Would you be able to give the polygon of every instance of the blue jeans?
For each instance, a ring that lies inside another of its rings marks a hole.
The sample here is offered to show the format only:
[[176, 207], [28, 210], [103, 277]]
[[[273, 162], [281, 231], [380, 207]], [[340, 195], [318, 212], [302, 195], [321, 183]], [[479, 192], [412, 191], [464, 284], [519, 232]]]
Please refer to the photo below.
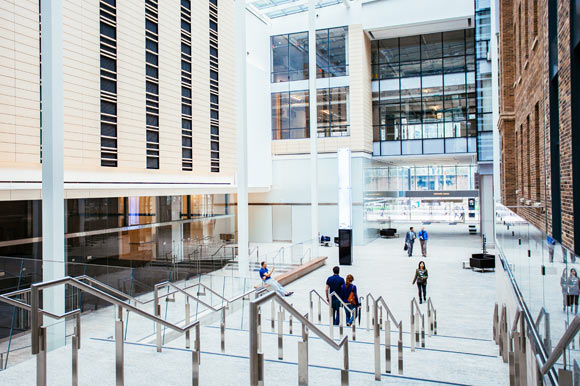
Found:
[[333, 324], [335, 325], [339, 325], [340, 321], [340, 311], [341, 305], [339, 301], [333, 297], [331, 301], [332, 308], [333, 314]]
[[288, 291], [278, 282], [274, 279], [270, 278], [263, 283], [268, 286], [273, 290], [280, 294], [281, 296], [285, 296]]
[[348, 308], [345, 308], [346, 322], [348, 324], [352, 324], [355, 317], [355, 306], [351, 304], [348, 304]]

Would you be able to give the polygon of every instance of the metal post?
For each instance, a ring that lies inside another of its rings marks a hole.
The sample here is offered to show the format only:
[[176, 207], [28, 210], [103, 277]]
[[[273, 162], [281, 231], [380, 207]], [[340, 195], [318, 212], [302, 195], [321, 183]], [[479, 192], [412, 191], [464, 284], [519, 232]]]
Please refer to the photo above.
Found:
[[[161, 352], [162, 350], [162, 333], [161, 324], [157, 322], [156, 321], [155, 327], [156, 325], [156, 342], [157, 352]], [[155, 287], [154, 292], [154, 315], [160, 318], [161, 312], [161, 307], [159, 303], [159, 291], [157, 287]]]
[[284, 319], [283, 312], [279, 310], [278, 315], [278, 359], [281, 360], [283, 359], [283, 325]]
[[194, 386], [198, 386], [199, 384], [199, 351], [193, 350], [192, 351], [192, 385]]
[[527, 365], [526, 360], [527, 362], [526, 344], [525, 321], [523, 313], [520, 318], [520, 332], [519, 336], [520, 340], [519, 349], [520, 359], [519, 357], [520, 369], [520, 386], [527, 386]]
[[72, 384], [73, 386], [77, 386], [78, 384], [78, 350], [79, 340], [77, 327], [74, 328], [74, 333], [72, 337]]
[[344, 308], [341, 304], [339, 307], [339, 333], [340, 337], [342, 337], [344, 333], [343, 327], [344, 325], [344, 313], [342, 309], [343, 308]]
[[387, 373], [391, 373], [391, 339], [390, 322], [391, 321], [387, 320], [384, 322], [385, 340], [385, 370]]
[[383, 307], [380, 307], [379, 325], [382, 329], [383, 321]]
[[37, 377], [37, 386], [47, 386], [47, 357], [46, 353], [47, 349], [46, 327], [38, 327], [38, 342], [39, 350], [36, 355]]
[[425, 346], [425, 319], [423, 313], [421, 316], [421, 347], [424, 348]]
[[321, 300], [322, 299], [318, 298], [318, 322], [321, 323]]
[[298, 341], [298, 380], [299, 386], [304, 386], [308, 385], [308, 335], [307, 328], [302, 324], [302, 341]]
[[260, 352], [257, 356], [258, 360], [258, 386], [264, 386], [264, 354]]
[[544, 320], [544, 333], [545, 335], [544, 342], [547, 354], [550, 355], [552, 351], [551, 345], [550, 330], [550, 320], [549, 313], [545, 313]]
[[[309, 313], [310, 319], [313, 323], [314, 322], [314, 318], [313, 307], [312, 293], [310, 294], [309, 305]], [[320, 298], [319, 301], [320, 303]]]
[[366, 304], [367, 324], [367, 331], [371, 330], [370, 329], [370, 318], [371, 320], [370, 311], [369, 303], [367, 300]]
[[[188, 299], [185, 305], [185, 325], [189, 325], [190, 321], [190, 306], [189, 301]], [[185, 331], [185, 348], [188, 349], [190, 348], [190, 330]]]
[[330, 298], [329, 303], [329, 334], [331, 338], [334, 338], [334, 322], [333, 313], [332, 302], [332, 298]]
[[411, 351], [415, 351], [415, 316], [413, 312], [413, 305], [411, 302], [411, 306], [410, 325], [410, 333], [411, 347]]
[[271, 303], [271, 331], [274, 332], [275, 330], [275, 305], [273, 300]]
[[257, 320], [257, 331], [258, 347], [258, 351], [260, 352], [262, 351], [261, 340], [261, 329], [262, 321], [261, 308], [262, 307], [258, 306]]
[[225, 354], [225, 333], [226, 313], [226, 308], [222, 308], [221, 317], [220, 327], [221, 337], [221, 352]]
[[[289, 333], [291, 336], [293, 332], [293, 328], [292, 315], [293, 314], [289, 313]], [[293, 307], [293, 304], [290, 305]]]
[[348, 386], [349, 384], [349, 359], [348, 340], [346, 340], [343, 346], [343, 350], [344, 360], [343, 368], [341, 371], [341, 386]]
[[249, 346], [250, 368], [250, 386], [258, 386], [260, 379], [260, 369], [258, 345], [258, 306], [254, 302], [250, 302], [249, 307]]
[[36, 285], [32, 285], [31, 288], [31, 328], [31, 351], [33, 355], [39, 354], [40, 350], [40, 330], [42, 323], [42, 316], [39, 312], [39, 290]]
[[[520, 365], [519, 361], [520, 357], [519, 354], [520, 350], [519, 343], [519, 333], [517, 332], [513, 333], [512, 341], [513, 345], [512, 349], [509, 354], [509, 358], [513, 363], [514, 385], [520, 385]], [[510, 367], [510, 375], [511, 373], [511, 365]]]
[[398, 371], [399, 375], [403, 375], [403, 344], [402, 333], [403, 329], [402, 325], [402, 321], [400, 321], [399, 324], [399, 329], [398, 350]]
[[416, 323], [415, 330], [415, 343], [416, 347], [419, 347], [420, 343], [420, 328], [419, 323], [420, 315], [418, 311], [417, 312], [414, 319]]
[[355, 313], [356, 307], [355, 309], [351, 311], [354, 313], [354, 317], [353, 321], [351, 325], [352, 329], [352, 340], [355, 341], [356, 341], [356, 321], [357, 317], [356, 312], [358, 312], [357, 310]]
[[196, 336], [194, 343], [194, 350], [197, 351], [198, 355], [197, 357], [198, 363], [200, 363], [201, 357], [201, 353], [200, 348], [201, 350], [200, 344], [201, 334], [200, 325], [199, 323], [195, 326]]
[[380, 358], [380, 330], [378, 324], [374, 321], [377, 321], [378, 313], [378, 306], [376, 301], [373, 306], [373, 312], [374, 344], [374, 349], [375, 371], [375, 381], [381, 381]]
[[493, 334], [493, 338], [496, 344], [498, 344], [498, 335], [497, 326], [499, 321], [498, 310], [498, 303], [495, 303], [493, 317], [493, 328], [492, 326]]
[[433, 310], [434, 318], [434, 335], [437, 335], [437, 311], [435, 310]]
[[[115, 335], [116, 357], [115, 367], [116, 369], [116, 386], [124, 386], [124, 353], [123, 330], [122, 309], [119, 305], [118, 313], [118, 317], [115, 323]], [[157, 350], [160, 351], [160, 345]], [[160, 335], [159, 333], [158, 338], [159, 340]]]

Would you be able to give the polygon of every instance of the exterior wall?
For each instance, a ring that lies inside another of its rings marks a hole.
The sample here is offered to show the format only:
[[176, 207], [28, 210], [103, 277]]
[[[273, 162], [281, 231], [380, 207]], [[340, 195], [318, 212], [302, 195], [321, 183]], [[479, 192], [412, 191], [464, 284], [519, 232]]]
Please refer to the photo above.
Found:
[[[520, 206], [516, 212], [548, 235], [552, 233], [552, 208], [551, 183], [560, 183], [562, 206], [562, 243], [566, 247], [574, 251], [574, 218], [572, 164], [572, 154], [570, 32], [570, 9], [569, 2], [558, 0], [558, 70], [559, 106], [550, 106], [550, 99], [548, 13], [548, 1], [528, 2], [521, 0], [508, 0], [500, 2], [500, 116], [498, 126], [501, 133], [501, 161], [502, 201], [507, 206]], [[560, 142], [560, 181], [552, 181], [550, 162], [550, 108], [559, 108]], [[534, 31], [533, 4], [537, 4], [537, 31]], [[536, 121], [539, 129], [539, 143], [536, 145]], [[538, 202], [541, 208], [531, 207]]]
[[[209, 1], [192, 1], [193, 101], [193, 172], [181, 171], [182, 136], [181, 131], [181, 91], [180, 4], [179, 0], [159, 1], [159, 53], [160, 161], [159, 170], [146, 170], [145, 87], [145, 2], [117, 1], [117, 69], [118, 167], [100, 167], [100, 103], [99, 0], [83, 1], [63, 0], [64, 145], [65, 187], [68, 196], [125, 196], [131, 190], [131, 195], [150, 195], [151, 191], [142, 183], [149, 183], [160, 189], [184, 191], [219, 184], [233, 190], [236, 163], [235, 113], [235, 1], [224, 1], [219, 4], [219, 15], [220, 173], [210, 173], [209, 74]], [[40, 161], [40, 114], [39, 11], [38, 0], [9, 1], [0, 4], [3, 22], [0, 30], [0, 168], [0, 199], [40, 199], [41, 166]], [[96, 182], [100, 185], [89, 188], [77, 183]], [[28, 181], [18, 185], [3, 181]], [[119, 184], [125, 184], [122, 192]]]

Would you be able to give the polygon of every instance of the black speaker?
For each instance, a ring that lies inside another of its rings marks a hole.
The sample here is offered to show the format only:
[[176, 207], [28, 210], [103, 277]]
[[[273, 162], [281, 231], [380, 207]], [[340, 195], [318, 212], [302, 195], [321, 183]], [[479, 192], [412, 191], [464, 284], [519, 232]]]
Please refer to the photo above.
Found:
[[352, 265], [352, 229], [339, 229], [339, 265]]

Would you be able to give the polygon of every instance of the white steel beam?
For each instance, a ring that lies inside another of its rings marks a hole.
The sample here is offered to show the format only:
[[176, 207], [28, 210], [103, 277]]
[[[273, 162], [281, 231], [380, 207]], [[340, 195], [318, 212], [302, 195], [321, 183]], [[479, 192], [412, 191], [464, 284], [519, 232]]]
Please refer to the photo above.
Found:
[[311, 160], [310, 164], [311, 172], [311, 224], [312, 246], [312, 257], [318, 257], [319, 240], [318, 239], [319, 226], [318, 215], [318, 163], [317, 140], [318, 136], [317, 127], [317, 116], [316, 57], [316, 10], [315, 6], [316, 0], [309, 0], [309, 23], [308, 27], [309, 33], [309, 107], [310, 139], [310, 153]]

